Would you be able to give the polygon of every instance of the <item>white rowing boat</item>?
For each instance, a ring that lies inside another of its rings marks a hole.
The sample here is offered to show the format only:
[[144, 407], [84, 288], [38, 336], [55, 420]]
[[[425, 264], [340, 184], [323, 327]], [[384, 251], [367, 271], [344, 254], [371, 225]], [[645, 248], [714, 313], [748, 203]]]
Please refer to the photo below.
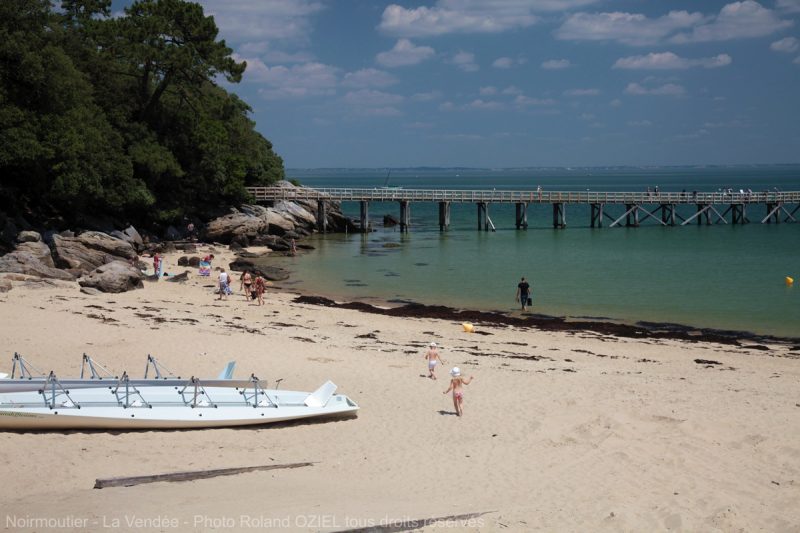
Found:
[[132, 379], [125, 373], [120, 377], [98, 377], [92, 367], [92, 377], [60, 380], [52, 372], [46, 377], [35, 377], [25, 372], [19, 377], [0, 377], [0, 430], [107, 429], [174, 429], [245, 426], [316, 417], [354, 416], [359, 406], [345, 395], [335, 394], [337, 386], [329, 380], [312, 393], [296, 391], [268, 389], [255, 375], [246, 380], [231, 380], [232, 364], [217, 379], [181, 378], [162, 377], [154, 360], [157, 378]]

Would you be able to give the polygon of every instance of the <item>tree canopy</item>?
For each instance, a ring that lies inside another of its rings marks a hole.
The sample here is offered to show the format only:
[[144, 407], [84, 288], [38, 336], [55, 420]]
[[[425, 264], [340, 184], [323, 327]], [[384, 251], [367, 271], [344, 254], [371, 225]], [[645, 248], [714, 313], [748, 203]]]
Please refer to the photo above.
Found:
[[231, 50], [219, 37], [213, 17], [205, 16], [201, 5], [181, 0], [138, 0], [125, 9], [124, 16], [110, 17], [110, 0], [64, 0], [57, 10], [46, 0], [3, 0], [0, 5], [0, 191], [4, 208], [72, 220], [80, 213], [111, 214], [133, 221], [173, 222], [185, 216], [201, 215], [246, 198], [245, 185], [266, 185], [284, 177], [283, 163], [270, 142], [256, 131], [247, 104], [220, 86], [218, 81], [239, 82], [247, 64], [234, 61]]

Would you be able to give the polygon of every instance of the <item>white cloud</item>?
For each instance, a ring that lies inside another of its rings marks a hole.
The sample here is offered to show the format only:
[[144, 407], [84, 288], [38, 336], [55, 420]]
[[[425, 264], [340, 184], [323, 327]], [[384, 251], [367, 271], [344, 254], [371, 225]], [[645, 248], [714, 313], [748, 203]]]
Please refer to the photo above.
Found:
[[611, 40], [630, 45], [650, 45], [658, 43], [678, 30], [690, 28], [702, 22], [705, 18], [702, 14], [683, 11], [671, 11], [667, 15], [654, 19], [649, 18], [644, 15], [620, 12], [602, 13], [577, 13], [570, 16], [555, 33], [557, 38], [563, 40], [589, 40], [594, 41]]
[[584, 113], [579, 116], [580, 120], [590, 121], [595, 119], [596, 117], [594, 114], [590, 113]]
[[685, 94], [685, 89], [680, 85], [669, 83], [654, 87], [645, 87], [638, 83], [629, 83], [624, 92], [631, 95], [645, 95], [668, 96], [681, 96]]
[[696, 27], [689, 33], [680, 33], [670, 40], [677, 43], [719, 41], [766, 36], [777, 32], [792, 26], [794, 22], [781, 19], [775, 11], [765, 8], [753, 0], [744, 0], [727, 4], [711, 22]]
[[793, 64], [797, 64], [800, 65], [800, 55], [793, 60]]
[[520, 94], [515, 98], [514, 103], [520, 107], [537, 106], [549, 106], [553, 105], [557, 102], [552, 99], [541, 99], [527, 96]]
[[753, 0], [744, 0], [726, 4], [717, 14], [706, 16], [699, 12], [671, 11], [666, 15], [656, 18], [650, 18], [644, 15], [621, 12], [599, 13], [577, 13], [569, 16], [555, 34], [557, 38], [564, 40], [608, 40], [636, 46], [653, 45], [666, 42], [681, 43], [707, 42], [766, 36], [787, 28], [793, 25], [792, 21], [781, 19], [777, 12], [766, 8]]
[[397, 79], [387, 72], [371, 68], [367, 68], [345, 74], [342, 81], [342, 85], [348, 87], [362, 88], [373, 87], [386, 87], [397, 83]]
[[683, 58], [671, 52], [664, 52], [662, 53], [652, 53], [645, 55], [627, 57], [618, 59], [612, 67], [616, 69], [687, 69], [693, 67], [715, 68], [729, 65], [732, 61], [731, 57], [726, 54], [720, 54], [714, 57], [694, 59]]
[[630, 121], [627, 123], [629, 126], [636, 127], [647, 127], [652, 125], [652, 122], [648, 120], [640, 120], [638, 121]]
[[[259, 90], [259, 94], [268, 99], [298, 98], [330, 94], [334, 94], [337, 83], [338, 68], [319, 63], [307, 63], [290, 67], [282, 66], [268, 67], [258, 60], [254, 60], [252, 64], [248, 59], [248, 70], [251, 74], [252, 80], [262, 83], [268, 87]], [[251, 71], [250, 67], [254, 67]]]
[[450, 62], [455, 65], [460, 69], [466, 72], [474, 72], [479, 70], [479, 66], [475, 62], [475, 58], [474, 54], [464, 51], [460, 51], [451, 58]]
[[528, 27], [539, 21], [536, 12], [555, 12], [568, 10], [596, 3], [598, 0], [438, 0], [434, 5], [408, 8], [395, 4], [391, 4], [385, 8], [379, 28], [386, 33], [399, 36], [410, 37], [432, 36], [456, 33], [497, 33], [509, 30]]
[[512, 85], [503, 89], [502, 94], [507, 95], [518, 95], [522, 94], [523, 91], [517, 87]]
[[495, 101], [487, 101], [480, 99], [475, 99], [466, 106], [467, 109], [490, 110], [498, 110], [504, 107], [502, 103]]
[[426, 46], [417, 46], [407, 39], [399, 39], [391, 51], [382, 52], [378, 53], [376, 57], [377, 62], [386, 67], [408, 66], [417, 64], [433, 56], [435, 52], [433, 48]]
[[591, 88], [589, 89], [571, 89], [564, 91], [564, 95], [567, 96], [579, 97], [582, 96], [594, 96], [600, 93], [599, 89]]
[[609, 102], [610, 107], [617, 108], [622, 106], [622, 101], [619, 99], [614, 99]]
[[771, 43], [770, 48], [774, 51], [789, 53], [793, 53], [797, 51], [800, 47], [800, 43], [797, 38], [791, 37], [787, 37]]
[[777, 0], [777, 8], [783, 11], [790, 13], [800, 13], [800, 0]]
[[572, 65], [568, 59], [553, 59], [542, 62], [541, 68], [548, 70], [552, 70], [565, 69], [570, 67]]
[[507, 69], [511, 67], [514, 63], [512, 59], [508, 57], [501, 57], [494, 60], [492, 66], [496, 68]]
[[497, 94], [498, 91], [496, 87], [492, 86], [488, 86], [484, 87], [479, 88], [479, 94], [483, 96], [489, 96]]
[[311, 17], [325, 8], [323, 3], [315, 0], [262, 0], [255, 2], [248, 0], [199, 0], [206, 15], [213, 15], [216, 23], [220, 30], [220, 37], [229, 42], [236, 43], [262, 40], [265, 35], [274, 40], [307, 41], [311, 31]]

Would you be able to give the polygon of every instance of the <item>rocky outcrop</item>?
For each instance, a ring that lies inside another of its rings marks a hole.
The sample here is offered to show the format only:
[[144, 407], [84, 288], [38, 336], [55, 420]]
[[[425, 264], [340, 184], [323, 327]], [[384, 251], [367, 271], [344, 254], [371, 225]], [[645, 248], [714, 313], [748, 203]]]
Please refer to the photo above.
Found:
[[83, 233], [75, 237], [66, 237], [59, 235], [53, 235], [53, 249], [56, 267], [73, 269], [82, 273], [88, 273], [102, 265], [121, 259], [131, 260], [137, 257], [134, 247], [126, 241], [101, 232], [92, 231]]
[[108, 293], [117, 293], [139, 288], [143, 288], [143, 282], [144, 276], [141, 271], [128, 263], [123, 261], [116, 260], [98, 267], [83, 277], [78, 283], [83, 287], [90, 287]]
[[239, 258], [238, 259], [230, 263], [229, 267], [231, 271], [240, 272], [248, 271], [253, 272], [271, 281], [282, 281], [290, 278], [290, 273], [286, 270], [279, 267], [265, 266], [256, 266], [254, 262], [247, 259]]
[[64, 280], [75, 280], [74, 276], [68, 272], [46, 265], [34, 254], [30, 252], [20, 251], [14, 251], [0, 257], [0, 272], [11, 272], [47, 278], [52, 278]]
[[228, 244], [239, 236], [254, 237], [266, 231], [267, 225], [264, 219], [237, 210], [227, 215], [215, 219], [209, 222], [205, 230], [205, 238], [210, 241]]

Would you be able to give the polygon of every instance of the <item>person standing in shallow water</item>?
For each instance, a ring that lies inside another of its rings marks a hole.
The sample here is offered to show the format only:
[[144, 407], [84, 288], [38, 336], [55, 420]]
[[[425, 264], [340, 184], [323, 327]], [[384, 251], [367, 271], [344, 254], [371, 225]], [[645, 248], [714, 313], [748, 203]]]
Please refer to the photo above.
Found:
[[463, 414], [463, 386], [471, 383], [475, 376], [471, 376], [468, 378], [461, 377], [461, 373], [459, 367], [454, 367], [451, 371], [451, 380], [449, 388], [442, 394], [446, 394], [452, 390], [453, 396], [453, 401], [457, 416], [461, 417]]
[[525, 277], [522, 277], [520, 283], [518, 284], [516, 296], [517, 300], [520, 302], [522, 312], [526, 309], [530, 295], [530, 284], [527, 282]]

